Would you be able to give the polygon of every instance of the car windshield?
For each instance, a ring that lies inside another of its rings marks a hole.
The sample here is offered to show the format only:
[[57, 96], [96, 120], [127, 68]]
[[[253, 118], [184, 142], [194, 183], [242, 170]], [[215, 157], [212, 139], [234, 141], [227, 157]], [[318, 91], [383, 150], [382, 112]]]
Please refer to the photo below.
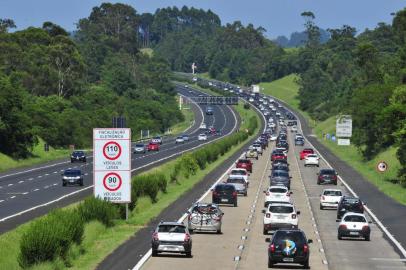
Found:
[[342, 192], [337, 190], [327, 190], [325, 191], [324, 191], [323, 195], [330, 196], [342, 196]]
[[144, 147], [144, 145], [142, 144], [136, 144], [136, 147]]
[[280, 188], [271, 188], [269, 191], [272, 193], [286, 193], [286, 189]]
[[321, 169], [320, 174], [325, 175], [335, 175], [336, 174], [334, 170], [322, 170]]
[[72, 153], [74, 154], [72, 155], [84, 155], [84, 152], [82, 151], [76, 151]]
[[306, 156], [309, 158], [317, 158], [317, 155], [311, 154]]
[[273, 177], [287, 177], [289, 176], [288, 172], [284, 171], [273, 171], [272, 176]]
[[239, 160], [238, 163], [249, 163], [249, 161], [247, 160]]
[[349, 222], [366, 222], [366, 220], [363, 216], [353, 215], [348, 215], [350, 216], [346, 216], [344, 219], [344, 221]]
[[277, 231], [274, 236], [273, 239], [274, 244], [278, 247], [280, 246], [283, 248], [284, 248], [287, 242], [290, 241], [294, 242], [297, 245], [301, 245], [305, 244], [305, 240], [306, 241], [302, 233], [298, 231], [289, 231], [279, 230], [281, 231]]
[[163, 233], [185, 233], [186, 231], [186, 230], [185, 226], [181, 225], [160, 225], [158, 228], [158, 232]]
[[343, 199], [343, 203], [348, 204], [356, 204], [360, 203], [359, 199], [351, 198], [346, 198], [344, 201]]
[[64, 174], [66, 176], [80, 176], [81, 172], [79, 171], [65, 171]]
[[293, 211], [293, 207], [291, 206], [280, 205], [274, 206], [275, 205], [270, 205], [269, 207], [269, 211], [273, 213], [278, 213], [285, 214], [292, 213]]
[[244, 184], [245, 182], [245, 180], [241, 178], [230, 178], [227, 180], [227, 183]]

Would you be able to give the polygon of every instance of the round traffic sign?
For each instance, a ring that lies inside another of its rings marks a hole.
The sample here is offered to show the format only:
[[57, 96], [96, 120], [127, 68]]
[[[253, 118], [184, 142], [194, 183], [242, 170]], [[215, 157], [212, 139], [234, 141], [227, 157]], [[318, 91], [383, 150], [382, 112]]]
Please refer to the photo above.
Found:
[[111, 160], [115, 160], [120, 157], [122, 151], [121, 147], [118, 143], [113, 141], [108, 141], [103, 147], [103, 154], [105, 158]]
[[106, 189], [113, 192], [118, 190], [121, 186], [122, 184], [122, 180], [120, 175], [116, 173], [113, 172], [107, 173], [103, 179], [103, 184]]
[[386, 162], [382, 161], [381, 161], [377, 164], [377, 168], [376, 166], [378, 172], [385, 172], [388, 168], [388, 166]]

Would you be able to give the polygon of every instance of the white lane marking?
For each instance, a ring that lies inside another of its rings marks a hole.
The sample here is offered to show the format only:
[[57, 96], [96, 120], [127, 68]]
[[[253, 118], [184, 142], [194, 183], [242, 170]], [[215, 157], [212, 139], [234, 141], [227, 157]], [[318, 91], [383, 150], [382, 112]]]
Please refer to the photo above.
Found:
[[55, 171], [53, 173], [55, 174], [59, 172]]
[[47, 186], [42, 187], [45, 189], [49, 188], [48, 184]]
[[36, 178], [42, 178], [42, 175], [40, 175]]
[[25, 195], [29, 193], [30, 192], [24, 192], [20, 194]]
[[87, 173], [83, 174], [86, 176], [89, 174]]
[[24, 180], [22, 180], [18, 182], [19, 184], [24, 183]]
[[[402, 254], [405, 258], [406, 256], [406, 251], [405, 249], [386, 228], [374, 213], [365, 205], [364, 204], [364, 208], [367, 212], [375, 221], [378, 225], [380, 228], [398, 249]], [[352, 189], [346, 181], [339, 175], [337, 176], [351, 194], [356, 197], [359, 197]], [[309, 144], [316, 150], [319, 155], [330, 168], [333, 169], [333, 167], [324, 157], [317, 149], [306, 137], [304, 134], [302, 134], [306, 139]], [[298, 120], [300, 130], [302, 130], [302, 126], [300, 119], [293, 111], [289, 110], [293, 115], [295, 115]], [[279, 99], [274, 99], [277, 100]]]
[[13, 186], [13, 184], [8, 184], [8, 186]]
[[406, 262], [406, 259], [390, 258], [370, 258], [370, 260], [377, 261], [386, 261], [401, 262]]
[[15, 196], [11, 196], [10, 199], [13, 199], [17, 196], [13, 195]]
[[0, 204], [2, 202], [4, 202], [4, 200], [0, 200]]
[[59, 183], [54, 183], [53, 186], [57, 186], [58, 184]]
[[35, 178], [30, 178], [27, 180], [31, 181]]
[[47, 173], [45, 173], [45, 176], [49, 176], [49, 174]]
[[[36, 192], [34, 191], [39, 191], [39, 189], [37, 188], [32, 191]], [[3, 219], [5, 220], [9, 219], [7, 218], [8, 219]], [[2, 220], [0, 220], [0, 221], [4, 221]]]
[[[223, 175], [219, 178], [218, 178], [214, 185], [212, 185], [197, 201], [197, 202], [201, 201], [211, 192], [212, 186], [213, 186], [217, 183], [221, 181], [225, 176], [234, 166], [234, 161], [231, 166], [227, 169], [225, 171]], [[152, 249], [149, 249], [147, 252], [141, 259], [133, 268], [132, 270], [139, 270], [151, 256], [152, 254]], [[257, 111], [263, 117], [264, 121], [264, 133], [266, 129], [266, 120], [263, 114], [254, 106], [253, 106]], [[187, 213], [184, 213], [180, 219], [179, 218], [178, 222], [182, 222], [187, 216]], [[244, 156], [243, 152], [236, 160], [236, 161]], [[237, 123], [237, 119], [236, 118], [235, 125], [233, 129], [234, 130]], [[245, 240], [247, 236], [243, 236], [241, 237], [245, 237], [241, 239]], [[235, 117], [235, 114], [232, 109], [231, 111]]]
[[[233, 133], [235, 130], [237, 126], [238, 122], [236, 115], [232, 109], [230, 109], [233, 115], [235, 121], [234, 122], [234, 126], [230, 132], [225, 135], [210, 141], [180, 152], [171, 155], [152, 162], [148, 164], [142, 166], [131, 171], [132, 172], [154, 164], [171, 158], [177, 155], [183, 154], [183, 153], [191, 151], [201, 147], [202, 146], [221, 139]], [[0, 222], [2, 222], [12, 218], [23, 214], [34, 210], [54, 203], [62, 200], [65, 198], [72, 196], [78, 193], [94, 187], [94, 185], [92, 185], [85, 188], [76, 191], [71, 193], [66, 194], [56, 199], [43, 204], [38, 205], [9, 216], [0, 219]], [[37, 191], [40, 189], [36, 189], [33, 191]], [[61, 170], [62, 173], [65, 170]]]

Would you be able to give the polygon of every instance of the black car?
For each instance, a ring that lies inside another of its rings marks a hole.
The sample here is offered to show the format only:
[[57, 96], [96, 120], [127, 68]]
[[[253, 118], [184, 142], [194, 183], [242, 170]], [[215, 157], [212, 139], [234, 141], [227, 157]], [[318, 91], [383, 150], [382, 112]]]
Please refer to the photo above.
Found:
[[289, 148], [289, 143], [285, 140], [280, 140], [276, 145], [276, 147], [283, 148], [285, 148], [288, 152]]
[[85, 151], [73, 151], [71, 155], [71, 163], [74, 163], [76, 161], [86, 162], [86, 156], [84, 152]]
[[310, 249], [308, 244], [312, 243], [311, 239], [307, 240], [305, 233], [299, 229], [285, 229], [281, 230], [277, 230], [274, 234], [271, 240], [267, 239], [270, 243], [268, 249], [268, 266], [269, 268], [273, 267], [275, 263], [295, 263], [303, 265], [305, 269], [309, 268]]
[[318, 177], [317, 178], [317, 183], [318, 185], [323, 184], [332, 184], [337, 185], [337, 177], [338, 173], [333, 169], [322, 169], [318, 174], [317, 172]]
[[337, 208], [337, 219], [341, 219], [344, 214], [348, 212], [363, 213], [364, 211], [363, 203], [359, 198], [355, 197], [347, 196], [343, 196], [340, 201]]
[[270, 180], [270, 186], [277, 185], [283, 185], [287, 187], [290, 191], [291, 180], [291, 176], [289, 176], [289, 172], [288, 172], [284, 170], [273, 170], [271, 175], [269, 176]]
[[80, 169], [66, 169], [62, 175], [62, 185], [65, 186], [68, 184], [74, 185], [77, 184], [81, 186], [83, 186], [83, 175]]
[[304, 139], [300, 138], [296, 138], [295, 141], [295, 146], [304, 146]]
[[213, 108], [211, 107], [207, 107], [206, 111], [206, 115], [213, 115]]
[[221, 204], [231, 204], [235, 207], [237, 207], [237, 200], [238, 196], [237, 191], [234, 185], [228, 184], [219, 184], [217, 185], [216, 185], [212, 192], [212, 203]]

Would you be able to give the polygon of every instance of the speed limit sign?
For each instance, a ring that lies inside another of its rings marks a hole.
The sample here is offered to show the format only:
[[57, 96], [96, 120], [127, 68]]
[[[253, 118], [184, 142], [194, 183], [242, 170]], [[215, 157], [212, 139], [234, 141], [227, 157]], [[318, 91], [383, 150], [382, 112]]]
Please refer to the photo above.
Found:
[[382, 173], [386, 171], [387, 171], [388, 167], [387, 163], [383, 161], [380, 161], [377, 165], [376, 167], [377, 171]]
[[95, 128], [93, 132], [94, 182], [94, 196], [105, 200], [117, 203], [127, 203], [131, 201], [131, 130], [126, 128], [121, 128], [101, 129]]

